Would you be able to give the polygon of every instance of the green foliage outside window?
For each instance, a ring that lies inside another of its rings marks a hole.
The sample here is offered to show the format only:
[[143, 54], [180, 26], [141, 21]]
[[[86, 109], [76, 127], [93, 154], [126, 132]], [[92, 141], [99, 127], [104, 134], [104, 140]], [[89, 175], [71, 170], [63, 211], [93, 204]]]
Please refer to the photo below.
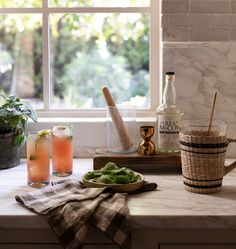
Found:
[[[68, 108], [81, 108], [104, 107], [105, 105], [101, 92], [101, 87], [105, 85], [109, 86], [116, 99], [120, 102], [130, 102], [132, 98], [143, 98], [147, 106], [149, 85], [149, 16], [145, 14], [98, 14], [50, 14], [50, 25], [51, 77], [53, 85], [53, 103], [57, 108], [61, 103]], [[43, 99], [42, 44], [41, 14], [0, 14], [0, 89], [8, 93], [15, 93], [20, 97], [32, 99]], [[0, 0], [0, 6], [4, 6], [6, 1]], [[93, 0], [86, 0], [85, 2], [92, 5]], [[61, 1], [49, 1], [55, 5]]]

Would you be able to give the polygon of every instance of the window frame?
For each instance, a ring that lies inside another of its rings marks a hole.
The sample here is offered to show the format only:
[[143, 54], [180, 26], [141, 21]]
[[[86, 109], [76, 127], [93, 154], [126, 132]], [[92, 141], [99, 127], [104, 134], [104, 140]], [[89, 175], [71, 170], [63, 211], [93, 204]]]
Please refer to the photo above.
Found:
[[160, 11], [161, 9], [161, 1], [157, 0], [150, 0], [150, 7], [50, 7], [48, 4], [48, 0], [43, 0], [41, 8], [26, 7], [22, 8], [0, 8], [0, 13], [9, 14], [42, 14], [42, 49], [43, 63], [42, 67], [43, 73], [43, 98], [44, 110], [37, 110], [38, 117], [101, 117], [105, 117], [106, 113], [106, 108], [76, 109], [50, 109], [51, 90], [50, 71], [50, 45], [49, 22], [49, 18], [50, 14], [61, 13], [150, 13], [150, 90], [150, 108], [137, 108], [137, 117], [154, 117], [156, 108], [160, 103], [162, 88], [161, 71], [162, 73], [161, 62], [161, 27], [160, 29], [161, 17]]

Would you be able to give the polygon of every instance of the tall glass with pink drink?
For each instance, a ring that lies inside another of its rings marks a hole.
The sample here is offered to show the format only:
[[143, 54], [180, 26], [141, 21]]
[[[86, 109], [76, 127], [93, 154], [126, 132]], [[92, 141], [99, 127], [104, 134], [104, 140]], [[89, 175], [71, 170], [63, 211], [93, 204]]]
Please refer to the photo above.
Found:
[[71, 174], [72, 174], [73, 160], [73, 143], [72, 130], [72, 126], [70, 125], [62, 125], [60, 126], [54, 126], [52, 129], [52, 156], [53, 170], [53, 174], [57, 176], [67, 176]]
[[28, 181], [28, 185], [34, 187], [42, 187], [48, 184], [49, 183], [50, 169], [50, 135], [46, 132], [32, 132], [28, 134], [27, 139], [27, 163]]

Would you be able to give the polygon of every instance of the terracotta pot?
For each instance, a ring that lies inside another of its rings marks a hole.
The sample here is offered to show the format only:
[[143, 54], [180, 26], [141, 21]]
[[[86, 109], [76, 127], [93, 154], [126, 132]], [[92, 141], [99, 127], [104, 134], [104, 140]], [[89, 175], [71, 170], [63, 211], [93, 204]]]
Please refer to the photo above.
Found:
[[5, 134], [0, 134], [0, 169], [4, 169], [11, 168], [17, 166], [20, 162], [21, 151], [21, 147], [19, 145], [15, 145], [14, 143], [14, 139], [16, 135], [15, 133], [7, 133]]

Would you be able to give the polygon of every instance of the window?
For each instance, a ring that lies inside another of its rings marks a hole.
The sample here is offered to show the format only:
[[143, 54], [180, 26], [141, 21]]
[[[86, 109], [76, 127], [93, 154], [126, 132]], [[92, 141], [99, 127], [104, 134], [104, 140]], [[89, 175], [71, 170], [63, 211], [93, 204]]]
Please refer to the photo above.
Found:
[[41, 116], [69, 116], [73, 115], [86, 116], [95, 116], [104, 113], [105, 102], [101, 93], [101, 86], [108, 85], [117, 103], [136, 106], [142, 114], [149, 114], [154, 111], [158, 103], [159, 85], [159, 36], [159, 9], [160, 1], [154, 0], [30, 0], [14, 0], [8, 1], [0, 0], [0, 79], [1, 85], [0, 89], [8, 93], [15, 93], [19, 96], [29, 100]]

